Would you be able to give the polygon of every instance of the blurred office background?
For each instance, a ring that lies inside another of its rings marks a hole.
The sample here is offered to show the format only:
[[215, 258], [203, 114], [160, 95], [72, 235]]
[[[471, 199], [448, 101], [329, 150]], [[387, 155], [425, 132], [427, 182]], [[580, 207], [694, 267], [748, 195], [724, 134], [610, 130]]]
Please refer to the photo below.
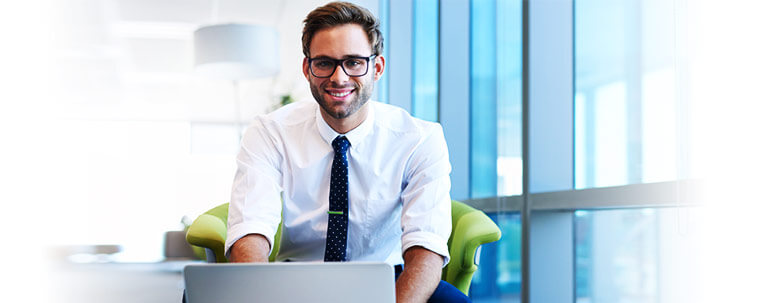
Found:
[[[415, 116], [443, 124], [451, 155], [452, 197], [486, 211], [504, 231], [501, 241], [483, 246], [469, 296], [476, 302], [695, 302], [718, 299], [750, 302], [758, 285], [754, 278], [764, 266], [764, 245], [740, 224], [757, 224], [764, 199], [757, 198], [764, 147], [761, 138], [764, 93], [756, 89], [764, 84], [764, 27], [756, 1], [739, 1], [727, 6], [715, 1], [667, 0], [354, 0], [380, 17], [385, 38], [386, 71], [376, 88], [375, 99], [405, 108]], [[245, 121], [278, 108], [286, 97], [299, 102], [313, 102], [301, 70], [301, 21], [310, 10], [327, 2], [316, 0], [65, 0], [4, 4], [2, 33], [11, 41], [3, 52], [3, 131], [9, 145], [2, 159], [13, 242], [25, 246], [4, 251], [3, 259], [26, 285], [3, 296], [43, 301], [169, 302], [179, 298], [183, 285], [179, 271], [189, 261], [167, 253], [168, 232], [179, 231], [200, 213], [228, 200], [239, 137], [235, 98], [241, 99], [240, 117]], [[194, 72], [194, 29], [213, 23], [250, 23], [277, 29], [280, 53], [278, 75], [233, 83], [205, 78]], [[736, 245], [758, 243], [741, 251]]]

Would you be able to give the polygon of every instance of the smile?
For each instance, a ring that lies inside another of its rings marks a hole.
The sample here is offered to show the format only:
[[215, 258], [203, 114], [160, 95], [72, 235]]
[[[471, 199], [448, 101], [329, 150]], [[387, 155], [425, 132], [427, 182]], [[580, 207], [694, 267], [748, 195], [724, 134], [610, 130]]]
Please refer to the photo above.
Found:
[[325, 91], [332, 96], [337, 97], [343, 97], [347, 96], [353, 92], [355, 90], [351, 90], [347, 91], [343, 91], [337, 92]]

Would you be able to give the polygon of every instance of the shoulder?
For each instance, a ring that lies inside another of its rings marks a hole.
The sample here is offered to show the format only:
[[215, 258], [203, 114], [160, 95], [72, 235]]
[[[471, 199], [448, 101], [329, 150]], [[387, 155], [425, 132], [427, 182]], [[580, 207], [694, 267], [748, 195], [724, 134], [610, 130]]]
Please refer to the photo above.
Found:
[[411, 116], [408, 112], [401, 108], [387, 104], [376, 103], [376, 124], [378, 129], [389, 142], [396, 142], [396, 144], [389, 144], [394, 150], [401, 149], [406, 151], [405, 170], [407, 171], [406, 180], [412, 180], [416, 174], [423, 173], [432, 176], [449, 174], [451, 169], [448, 150], [442, 127], [439, 123], [427, 121]]
[[286, 105], [267, 114], [257, 116], [256, 120], [265, 126], [268, 126], [280, 128], [286, 128], [296, 125], [304, 124], [309, 121], [314, 121], [317, 104], [315, 102], [305, 101], [300, 101]]
[[443, 136], [442, 132], [442, 128], [439, 123], [427, 121], [411, 116], [408, 112], [401, 108], [393, 105], [372, 101], [371, 105], [375, 106], [376, 118], [376, 125], [380, 128], [403, 135], [413, 135], [421, 138], [436, 135]]

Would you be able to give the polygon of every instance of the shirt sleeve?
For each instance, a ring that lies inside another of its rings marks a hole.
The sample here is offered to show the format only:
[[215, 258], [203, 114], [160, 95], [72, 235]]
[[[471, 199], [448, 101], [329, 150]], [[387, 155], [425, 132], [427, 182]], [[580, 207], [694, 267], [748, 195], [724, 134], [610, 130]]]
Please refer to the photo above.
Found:
[[443, 267], [448, 264], [450, 258], [447, 243], [452, 230], [450, 187], [450, 181], [449, 174], [451, 170], [448, 153], [447, 146], [441, 126], [437, 124], [424, 138], [415, 149], [408, 162], [406, 169], [406, 177], [407, 183], [402, 193], [403, 204], [401, 221], [403, 233], [402, 238], [402, 253], [414, 246], [421, 246], [442, 256], [444, 261]]
[[280, 197], [282, 176], [280, 167], [281, 157], [278, 149], [279, 141], [268, 134], [267, 124], [260, 118], [255, 121], [244, 133], [240, 150], [237, 156], [237, 168], [232, 188], [228, 219], [228, 226], [225, 247], [225, 255], [229, 259], [231, 246], [239, 239], [249, 234], [260, 234], [266, 237], [271, 247], [273, 247], [274, 237], [281, 219], [281, 202]]

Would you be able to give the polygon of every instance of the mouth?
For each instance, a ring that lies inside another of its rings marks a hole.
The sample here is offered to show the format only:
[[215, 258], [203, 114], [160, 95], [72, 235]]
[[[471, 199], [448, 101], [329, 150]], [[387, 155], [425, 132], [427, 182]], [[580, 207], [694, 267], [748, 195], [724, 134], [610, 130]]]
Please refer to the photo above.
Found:
[[347, 99], [356, 89], [350, 88], [346, 88], [344, 89], [326, 89], [325, 91], [330, 97], [331, 95], [331, 99], [338, 101], [343, 101]]

